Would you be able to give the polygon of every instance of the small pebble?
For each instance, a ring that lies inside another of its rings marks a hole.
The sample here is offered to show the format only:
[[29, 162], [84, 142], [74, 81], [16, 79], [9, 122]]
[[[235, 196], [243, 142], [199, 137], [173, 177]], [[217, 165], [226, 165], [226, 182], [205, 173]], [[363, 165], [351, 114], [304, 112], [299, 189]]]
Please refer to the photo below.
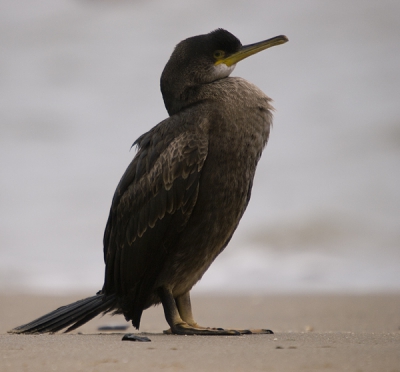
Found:
[[121, 324], [123, 325], [107, 325], [97, 327], [98, 331], [123, 331], [127, 329], [128, 329], [129, 325]]
[[305, 330], [306, 332], [310, 332], [314, 331], [314, 327], [310, 325], [306, 326], [305, 325]]
[[123, 336], [122, 341], [130, 341], [147, 342], [151, 342], [151, 340], [147, 337], [143, 336], [139, 336], [135, 334], [128, 333]]

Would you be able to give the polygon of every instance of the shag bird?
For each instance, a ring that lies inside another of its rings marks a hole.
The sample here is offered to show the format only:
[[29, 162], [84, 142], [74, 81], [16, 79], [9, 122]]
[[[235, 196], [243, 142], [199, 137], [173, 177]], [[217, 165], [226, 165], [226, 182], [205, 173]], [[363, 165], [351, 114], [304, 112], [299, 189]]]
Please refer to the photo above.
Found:
[[[105, 280], [103, 288], [95, 295], [60, 308], [29, 323], [12, 329], [11, 333], [36, 333], [55, 332], [68, 327], [67, 332], [80, 326], [101, 313], [123, 314], [138, 330], [143, 310], [162, 302], [166, 319], [170, 327], [166, 333], [206, 335], [234, 335], [251, 332], [247, 330], [239, 330], [201, 327], [193, 319], [190, 300], [190, 291], [229, 242], [249, 202], [256, 167], [268, 139], [272, 120], [270, 99], [254, 85], [239, 77], [229, 77], [237, 62], [267, 48], [288, 42], [287, 37], [283, 35], [245, 46], [233, 35], [222, 28], [209, 33], [185, 39], [176, 46], [161, 75], [161, 91], [169, 117], [138, 138], [135, 143], [138, 150], [119, 183], [114, 195], [104, 235]], [[258, 332], [272, 333], [266, 329]]]

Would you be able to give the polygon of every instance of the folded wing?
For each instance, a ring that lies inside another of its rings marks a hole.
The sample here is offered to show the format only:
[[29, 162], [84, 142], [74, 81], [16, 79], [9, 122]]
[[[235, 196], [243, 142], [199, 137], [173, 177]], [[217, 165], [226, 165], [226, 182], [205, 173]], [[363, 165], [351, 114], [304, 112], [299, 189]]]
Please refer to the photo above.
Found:
[[[126, 317], [132, 319], [135, 326], [139, 326], [141, 314], [144, 308], [147, 298], [153, 289], [154, 284], [168, 254], [173, 250], [173, 246], [189, 220], [197, 199], [202, 169], [208, 150], [208, 136], [199, 126], [184, 130], [170, 118], [139, 138], [136, 143], [140, 149], [126, 171], [119, 184], [115, 193], [104, 237], [104, 250], [106, 266], [105, 284], [103, 290], [107, 294], [116, 293], [121, 300], [121, 306]], [[124, 299], [129, 302], [124, 305]]]

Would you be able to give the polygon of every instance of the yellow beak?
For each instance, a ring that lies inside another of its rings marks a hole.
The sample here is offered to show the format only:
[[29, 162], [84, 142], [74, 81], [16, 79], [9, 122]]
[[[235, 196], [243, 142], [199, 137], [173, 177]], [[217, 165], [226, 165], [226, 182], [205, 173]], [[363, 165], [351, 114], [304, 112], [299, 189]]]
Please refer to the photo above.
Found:
[[271, 47], [285, 43], [289, 40], [285, 35], [280, 35], [260, 42], [243, 46], [239, 51], [225, 58], [223, 58], [215, 62], [215, 65], [221, 64], [223, 63], [229, 67], [246, 58], [261, 51]]

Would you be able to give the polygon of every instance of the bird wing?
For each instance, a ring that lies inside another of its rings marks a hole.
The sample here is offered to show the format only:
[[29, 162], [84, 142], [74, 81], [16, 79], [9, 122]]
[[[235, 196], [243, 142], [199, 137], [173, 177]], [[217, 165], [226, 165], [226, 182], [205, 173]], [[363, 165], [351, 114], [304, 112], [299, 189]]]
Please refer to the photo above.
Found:
[[134, 142], [139, 146], [138, 152], [121, 179], [114, 196], [104, 236], [104, 251], [106, 266], [105, 285], [103, 290], [107, 293], [116, 293], [120, 296], [128, 296], [136, 302], [138, 307], [142, 306], [154, 283], [168, 253], [189, 219], [197, 199], [201, 171], [208, 153], [208, 144], [207, 125], [196, 125], [184, 130], [170, 117]]

